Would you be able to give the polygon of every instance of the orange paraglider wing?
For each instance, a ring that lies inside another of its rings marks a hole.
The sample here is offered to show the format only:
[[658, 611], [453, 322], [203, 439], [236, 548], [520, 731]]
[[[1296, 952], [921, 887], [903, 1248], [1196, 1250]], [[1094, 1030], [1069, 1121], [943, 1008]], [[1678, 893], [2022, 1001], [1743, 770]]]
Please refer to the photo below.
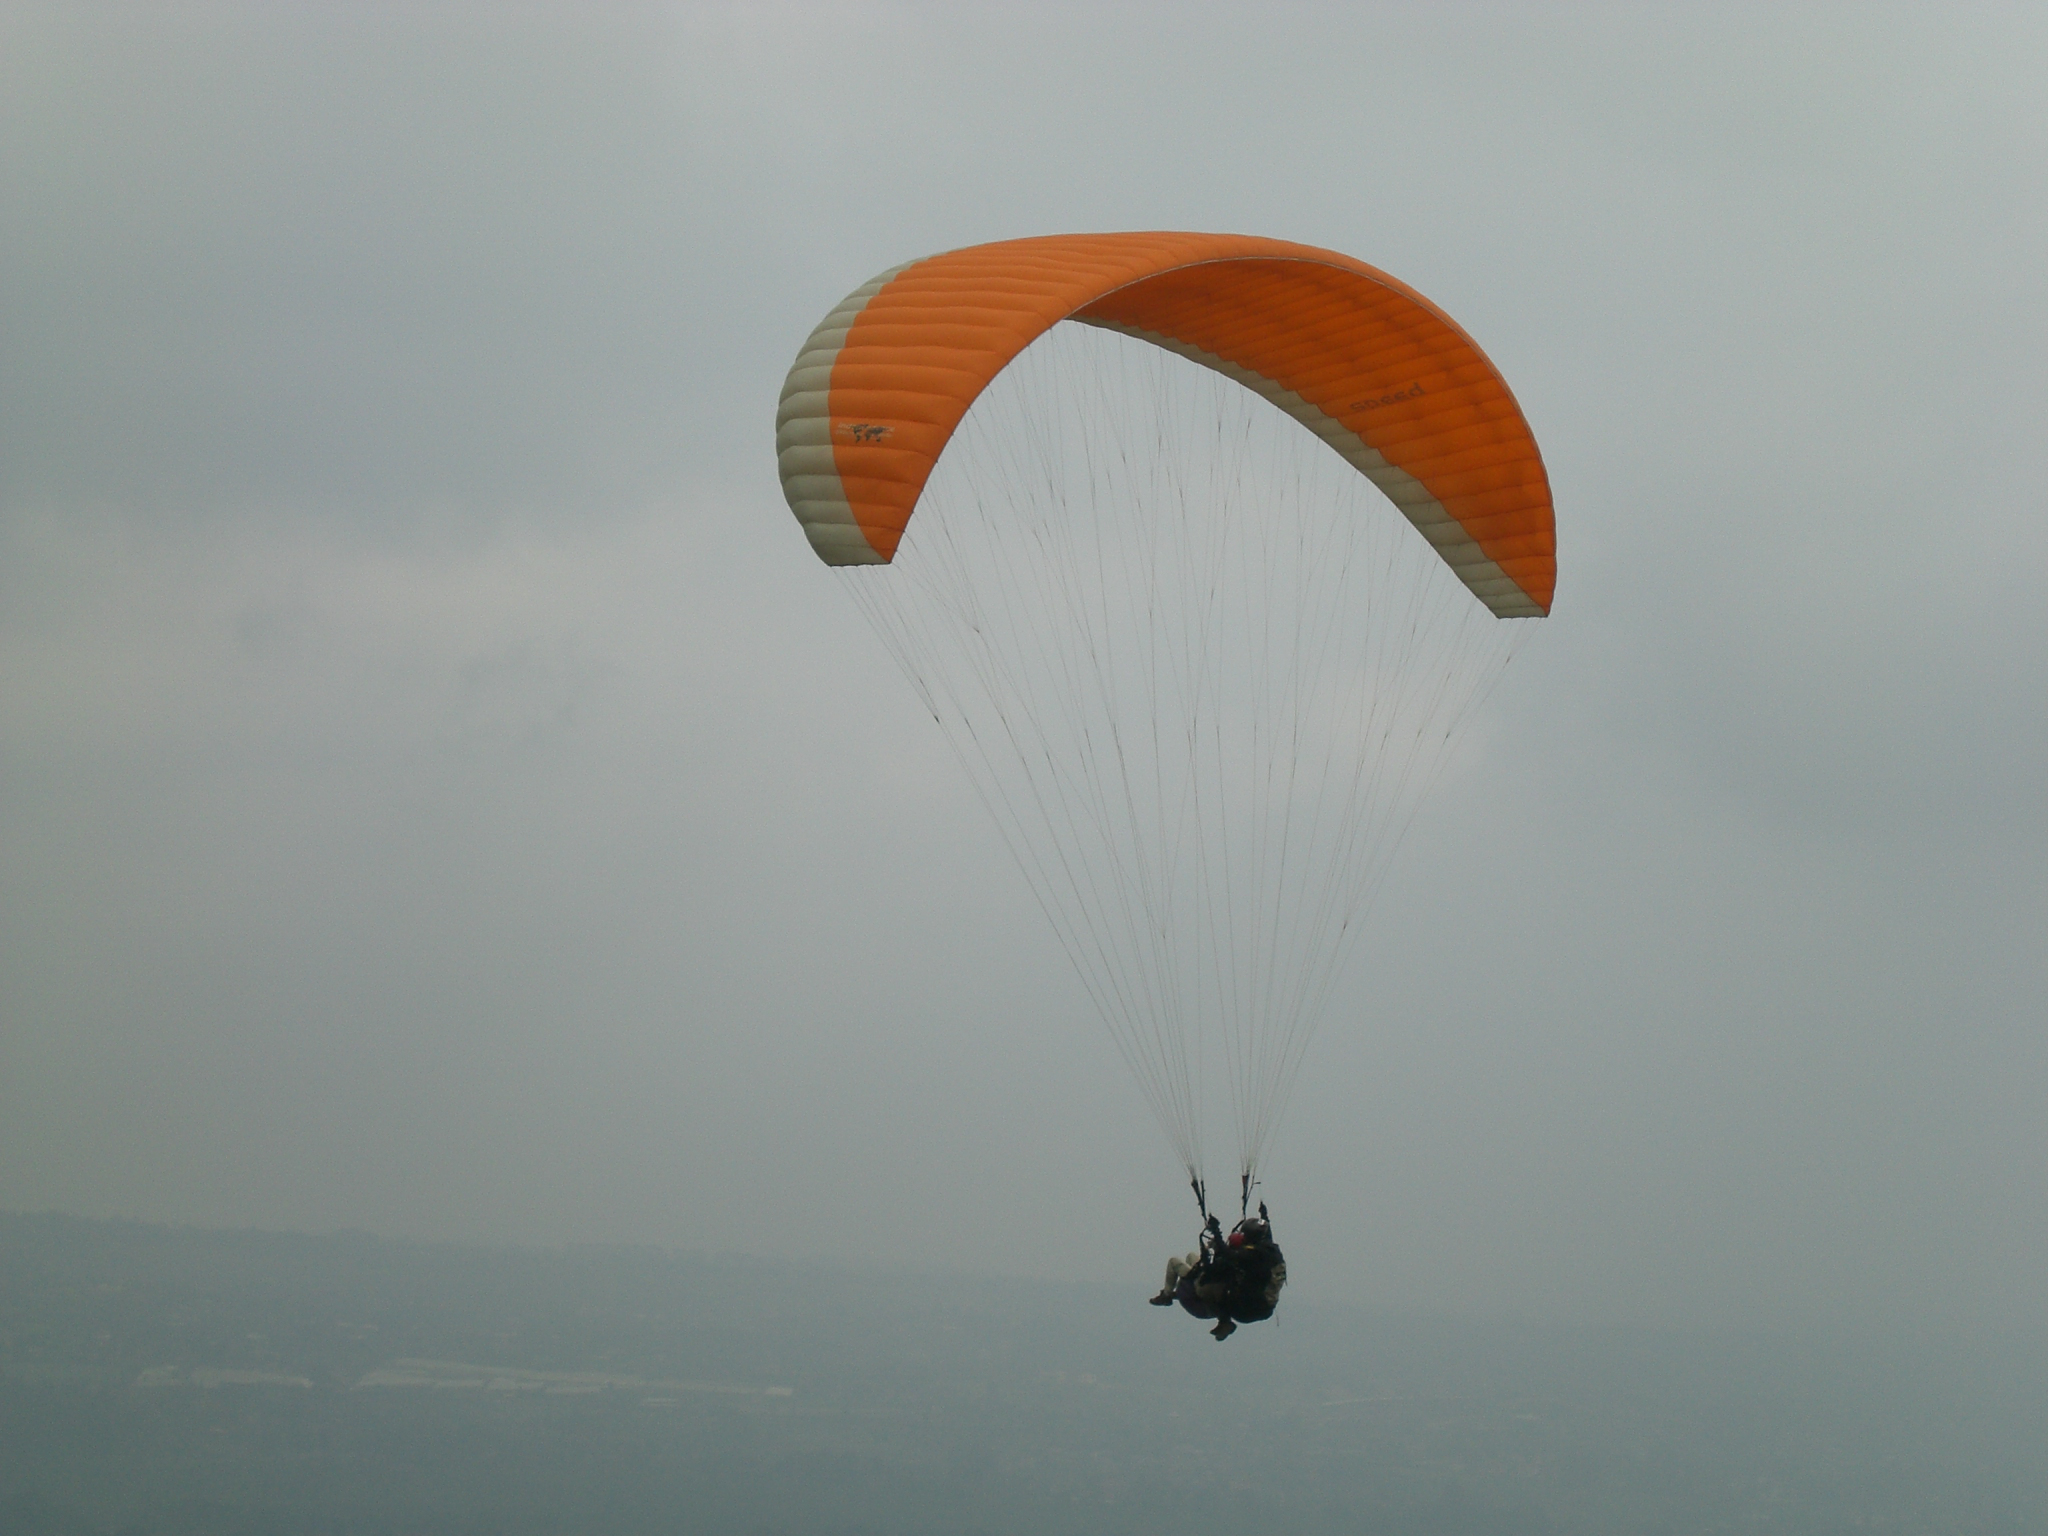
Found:
[[930, 473], [968, 408], [992, 379], [1041, 333], [1066, 318], [1140, 338], [1230, 376], [1294, 416], [1388, 495], [1480, 601], [1500, 617], [1538, 617], [1550, 611], [1555, 575], [1554, 519], [1547, 477], [1533, 435], [1499, 371], [1458, 325], [1421, 295], [1374, 267], [1328, 250], [1255, 237], [1173, 232], [1037, 237], [971, 247], [895, 267], [849, 295], [811, 335], [787, 377], [778, 414], [778, 458], [785, 495], [822, 559], [833, 566], [891, 561]]

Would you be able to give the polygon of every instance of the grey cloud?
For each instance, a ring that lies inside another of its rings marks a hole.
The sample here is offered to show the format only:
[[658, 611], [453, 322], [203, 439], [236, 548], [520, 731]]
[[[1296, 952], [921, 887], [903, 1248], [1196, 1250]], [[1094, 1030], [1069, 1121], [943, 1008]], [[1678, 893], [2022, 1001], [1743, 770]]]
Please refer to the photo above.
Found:
[[1129, 1277], [1185, 1237], [1172, 1168], [971, 790], [782, 507], [771, 464], [773, 398], [798, 341], [844, 291], [909, 255], [1057, 228], [1234, 227], [1341, 247], [1408, 279], [1460, 317], [1507, 371], [1545, 446], [1561, 510], [1561, 598], [1409, 846], [1305, 1078], [1272, 1169], [1304, 1290], [1488, 1312], [2034, 1324], [2047, 1297], [2041, 1103], [2048, 638], [2031, 598], [2047, 559], [2044, 336], [2041, 23], [2022, 11], [1334, 9], [1035, 10], [1030, 25], [969, 7], [697, 7], [586, 12], [13, 10], [0, 53], [0, 847], [0, 1202], [153, 1218], [518, 1239], [625, 1238], [801, 1253], [858, 1246], [882, 1214], [901, 1262]]

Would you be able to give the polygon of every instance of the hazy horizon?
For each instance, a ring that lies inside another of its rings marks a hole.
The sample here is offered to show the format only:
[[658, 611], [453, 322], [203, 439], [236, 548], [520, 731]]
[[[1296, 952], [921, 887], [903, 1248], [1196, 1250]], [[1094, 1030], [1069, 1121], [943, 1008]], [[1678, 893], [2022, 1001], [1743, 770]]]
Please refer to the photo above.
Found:
[[0, 1215], [0, 1529], [45, 1533], [531, 1530], [821, 1532], [1227, 1530], [1520, 1533], [1859, 1529], [1994, 1536], [2037, 1529], [2048, 1506], [2043, 1348], [1932, 1346], [1917, 1338], [1764, 1337], [1742, 1333], [1434, 1320], [1308, 1302], [1217, 1347], [1200, 1324], [1103, 1282], [908, 1279], [813, 1262], [679, 1257], [641, 1249], [505, 1250], [362, 1238], [310, 1238]]

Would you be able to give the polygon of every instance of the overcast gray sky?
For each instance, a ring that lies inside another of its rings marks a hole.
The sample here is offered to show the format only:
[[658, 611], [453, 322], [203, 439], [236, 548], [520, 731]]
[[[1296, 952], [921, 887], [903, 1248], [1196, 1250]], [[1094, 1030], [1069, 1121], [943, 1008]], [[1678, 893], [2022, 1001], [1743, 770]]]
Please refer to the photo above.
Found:
[[2048, 17], [2038, 8], [1239, 6], [5, 9], [0, 45], [0, 1204], [98, 1215], [512, 1241], [625, 1240], [1150, 1282], [1190, 1224], [1175, 1165], [946, 744], [784, 508], [773, 468], [773, 403], [799, 341], [845, 291], [904, 258], [1010, 235], [1137, 228], [1246, 231], [1338, 248], [1396, 273], [1458, 316], [1509, 376], [1547, 453], [1561, 529], [1560, 592], [1402, 856], [1312, 1057], [1267, 1177], [1302, 1294], [1548, 1317], [2035, 1327], [2047, 1312], [2048, 634], [2035, 594], [2048, 574]]

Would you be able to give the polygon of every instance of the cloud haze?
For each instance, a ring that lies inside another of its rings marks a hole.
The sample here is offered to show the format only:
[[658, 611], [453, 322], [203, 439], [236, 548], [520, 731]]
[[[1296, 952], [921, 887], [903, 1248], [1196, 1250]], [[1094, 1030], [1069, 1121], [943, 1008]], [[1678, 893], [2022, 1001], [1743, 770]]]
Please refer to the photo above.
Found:
[[14, 9], [0, 26], [0, 943], [0, 1204], [88, 1214], [516, 1240], [629, 1240], [1148, 1281], [1187, 1226], [1173, 1166], [970, 786], [783, 506], [771, 456], [773, 401], [798, 342], [845, 291], [908, 256], [1022, 233], [1129, 228], [1243, 229], [1343, 249], [1403, 277], [1455, 314], [1504, 369], [1545, 447], [1560, 514], [1560, 596], [1404, 852], [1297, 1095], [1268, 1175], [1303, 1292], [1487, 1313], [2035, 1326], [2048, 1297], [2044, 1238], [2048, 635], [2032, 597], [2048, 565], [2048, 200], [2041, 16], [2029, 10], [1398, 8], [1034, 10], [699, 6], [643, 11]]

